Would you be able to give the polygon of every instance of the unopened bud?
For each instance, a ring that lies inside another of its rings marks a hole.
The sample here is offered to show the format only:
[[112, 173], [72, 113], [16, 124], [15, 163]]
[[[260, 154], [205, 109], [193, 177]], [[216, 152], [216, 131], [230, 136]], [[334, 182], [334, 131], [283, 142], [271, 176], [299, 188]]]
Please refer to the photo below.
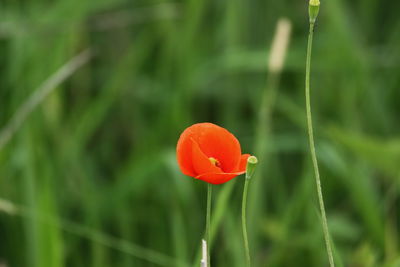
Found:
[[318, 0], [310, 0], [309, 3], [309, 15], [310, 23], [315, 23], [317, 17], [319, 12], [320, 1]]
[[246, 171], [246, 179], [250, 179], [253, 175], [257, 164], [258, 163], [258, 159], [254, 156], [250, 156], [247, 160]]

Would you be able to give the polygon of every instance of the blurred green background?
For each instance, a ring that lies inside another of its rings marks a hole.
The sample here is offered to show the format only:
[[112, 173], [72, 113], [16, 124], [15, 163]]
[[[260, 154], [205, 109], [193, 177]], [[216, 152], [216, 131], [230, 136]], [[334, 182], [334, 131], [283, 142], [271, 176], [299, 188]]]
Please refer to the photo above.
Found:
[[[0, 3], [0, 266], [15, 267], [108, 266], [199, 266], [198, 257], [205, 224], [206, 184], [180, 174], [175, 158], [175, 145], [180, 133], [190, 124], [206, 121], [213, 122], [230, 130], [240, 140], [243, 152], [256, 154], [262, 161], [250, 185], [248, 219], [253, 266], [327, 266], [328, 262], [322, 232], [305, 126], [304, 91], [305, 57], [308, 26], [307, 1], [185, 0], [180, 1], [124, 0], [9, 0]], [[400, 126], [400, 1], [383, 0], [321, 0], [321, 8], [315, 33], [312, 67], [312, 103], [316, 141], [329, 224], [338, 266], [400, 266], [399, 230]], [[245, 266], [240, 223], [240, 210], [243, 182], [242, 176], [214, 188], [212, 266]], [[278, 19], [285, 17], [291, 22], [292, 30], [285, 64], [281, 73], [267, 70]]]

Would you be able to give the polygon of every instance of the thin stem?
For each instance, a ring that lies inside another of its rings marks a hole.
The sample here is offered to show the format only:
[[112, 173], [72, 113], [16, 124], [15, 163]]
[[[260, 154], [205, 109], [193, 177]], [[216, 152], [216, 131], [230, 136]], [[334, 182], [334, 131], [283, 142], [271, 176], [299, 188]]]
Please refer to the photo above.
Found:
[[205, 239], [207, 243], [207, 267], [211, 267], [210, 262], [210, 257], [211, 257], [210, 253], [211, 235], [210, 231], [211, 219], [211, 212], [212, 192], [212, 185], [210, 184], [208, 184], [207, 193], [207, 203], [206, 220], [206, 224]]
[[244, 244], [246, 257], [246, 266], [249, 267], [250, 267], [251, 263], [249, 246], [248, 241], [247, 231], [246, 220], [246, 215], [247, 199], [248, 187], [249, 179], [246, 178], [245, 180], [244, 187], [242, 203], [242, 227]]
[[310, 23], [307, 52], [306, 67], [305, 87], [306, 107], [306, 111], [307, 121], [309, 140], [309, 144], [315, 175], [318, 197], [320, 209], [322, 220], [323, 231], [327, 250], [330, 266], [335, 267], [334, 263], [328, 226], [324, 204], [321, 184], [319, 170], [314, 141], [313, 131], [311, 110], [310, 97], [310, 74], [311, 58], [312, 46], [314, 27], [314, 23]]

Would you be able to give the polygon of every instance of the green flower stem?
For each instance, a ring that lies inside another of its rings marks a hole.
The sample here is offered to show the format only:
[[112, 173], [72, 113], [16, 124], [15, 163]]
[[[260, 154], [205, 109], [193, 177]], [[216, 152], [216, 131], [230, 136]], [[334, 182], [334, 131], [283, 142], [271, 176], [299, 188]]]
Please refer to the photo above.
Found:
[[250, 179], [245, 179], [243, 195], [242, 204], [242, 228], [244, 244], [246, 257], [246, 267], [250, 267], [251, 263], [250, 252], [249, 248], [247, 231], [246, 218], [247, 195], [248, 193], [248, 186]]
[[306, 111], [308, 131], [309, 140], [309, 144], [315, 175], [318, 197], [320, 209], [322, 220], [322, 224], [325, 241], [329, 260], [330, 266], [335, 267], [334, 263], [329, 232], [324, 203], [321, 184], [317, 158], [316, 153], [314, 141], [313, 131], [311, 110], [310, 97], [310, 74], [311, 58], [312, 46], [314, 27], [314, 22], [310, 20], [310, 25], [308, 39], [306, 66], [305, 88], [306, 106]]
[[207, 191], [207, 203], [206, 218], [206, 222], [205, 239], [207, 243], [207, 267], [211, 267], [210, 260], [211, 256], [210, 253], [211, 235], [210, 231], [211, 219], [211, 212], [212, 192], [212, 185], [210, 184], [208, 184]]
[[246, 267], [250, 267], [251, 263], [250, 252], [249, 247], [247, 230], [246, 217], [247, 199], [249, 182], [253, 175], [258, 162], [258, 160], [255, 156], [251, 156], [247, 158], [246, 170], [244, 188], [243, 192], [242, 205], [242, 228], [244, 245], [246, 258]]

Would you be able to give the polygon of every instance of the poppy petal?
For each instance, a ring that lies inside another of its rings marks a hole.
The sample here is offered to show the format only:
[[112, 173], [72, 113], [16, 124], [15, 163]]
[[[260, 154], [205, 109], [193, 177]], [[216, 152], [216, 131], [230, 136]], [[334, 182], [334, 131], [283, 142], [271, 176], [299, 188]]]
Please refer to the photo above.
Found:
[[190, 138], [193, 133], [190, 131], [190, 127], [184, 131], [181, 135], [178, 141], [176, 150], [177, 154], [177, 158], [178, 164], [183, 174], [193, 177], [197, 175], [194, 170], [192, 163], [192, 142], [191, 138]]
[[241, 157], [240, 162], [238, 166], [238, 167], [237, 171], [241, 172], [242, 171], [246, 172], [247, 160], [250, 156], [250, 154], [243, 154]]
[[241, 155], [241, 149], [239, 141], [237, 140], [235, 136], [225, 129], [221, 127], [211, 123], [200, 123], [194, 125], [190, 127], [195, 133], [192, 137], [199, 145], [201, 150], [208, 158], [212, 157], [216, 159], [220, 162], [221, 168], [224, 172], [232, 172], [236, 168], [239, 163]]
[[208, 173], [202, 174], [194, 178], [199, 179], [212, 184], [221, 184], [227, 182], [232, 179], [239, 175], [243, 174], [245, 172], [236, 172], [232, 173]]
[[197, 174], [212, 173], [217, 173], [222, 172], [220, 168], [214, 165], [210, 160], [201, 150], [198, 144], [192, 138], [192, 161], [193, 167], [194, 169]]

